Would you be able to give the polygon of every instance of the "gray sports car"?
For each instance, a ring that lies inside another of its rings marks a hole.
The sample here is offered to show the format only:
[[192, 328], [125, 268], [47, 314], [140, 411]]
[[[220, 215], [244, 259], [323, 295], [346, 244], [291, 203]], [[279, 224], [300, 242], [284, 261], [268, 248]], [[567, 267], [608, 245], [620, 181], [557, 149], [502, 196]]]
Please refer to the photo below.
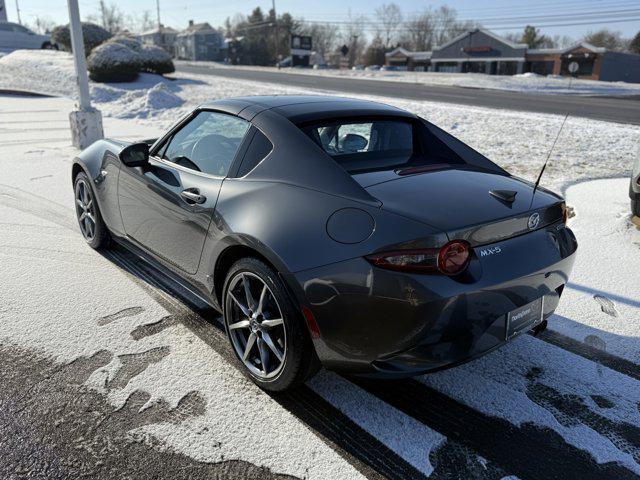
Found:
[[410, 376], [458, 364], [488, 352], [524, 332], [542, 330], [559, 301], [573, 264], [577, 243], [567, 223], [563, 198], [511, 175], [468, 146], [422, 118], [394, 107], [360, 100], [313, 96], [265, 96], [227, 99], [204, 104], [179, 121], [161, 138], [133, 144], [114, 140], [98, 140], [75, 159], [72, 172], [78, 222], [86, 241], [94, 248], [105, 247], [111, 238], [162, 270], [223, 313], [227, 334], [241, 367], [262, 388], [278, 391], [304, 381], [321, 366], [348, 373], [386, 377]]

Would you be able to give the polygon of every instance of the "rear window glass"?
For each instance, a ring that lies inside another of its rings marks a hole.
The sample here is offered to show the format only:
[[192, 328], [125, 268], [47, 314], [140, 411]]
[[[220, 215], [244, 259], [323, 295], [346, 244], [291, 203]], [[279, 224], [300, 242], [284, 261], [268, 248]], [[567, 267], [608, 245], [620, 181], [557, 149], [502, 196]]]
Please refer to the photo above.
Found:
[[358, 173], [366, 171], [413, 169], [423, 167], [445, 168], [451, 165], [464, 163], [462, 159], [418, 122], [396, 119], [367, 119], [355, 120], [341, 119], [321, 122], [302, 126], [303, 131], [308, 135], [329, 155], [349, 173]]

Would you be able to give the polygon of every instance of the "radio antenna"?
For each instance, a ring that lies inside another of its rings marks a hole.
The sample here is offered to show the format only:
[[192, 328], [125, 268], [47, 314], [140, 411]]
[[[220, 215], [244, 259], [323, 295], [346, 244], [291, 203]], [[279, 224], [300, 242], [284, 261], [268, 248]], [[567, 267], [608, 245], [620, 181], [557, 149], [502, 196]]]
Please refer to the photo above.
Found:
[[[532, 207], [536, 191], [538, 187], [543, 174], [545, 170], [551, 155], [559, 138], [561, 134], [565, 124], [571, 112], [567, 112], [563, 120], [559, 130], [545, 160], [545, 161], [536, 180], [532, 194], [531, 201], [529, 209]], [[571, 62], [568, 67], [568, 69], [572, 75], [570, 78], [569, 83], [568, 90], [570, 90], [572, 84], [573, 76], [577, 71], [579, 67], [578, 62]]]
[[560, 128], [556, 137], [549, 151], [545, 161], [536, 180], [531, 201], [531, 206], [533, 203], [533, 197], [539, 185], [542, 176], [545, 170], [551, 155], [559, 138], [568, 117], [571, 113], [567, 113], [564, 118]]

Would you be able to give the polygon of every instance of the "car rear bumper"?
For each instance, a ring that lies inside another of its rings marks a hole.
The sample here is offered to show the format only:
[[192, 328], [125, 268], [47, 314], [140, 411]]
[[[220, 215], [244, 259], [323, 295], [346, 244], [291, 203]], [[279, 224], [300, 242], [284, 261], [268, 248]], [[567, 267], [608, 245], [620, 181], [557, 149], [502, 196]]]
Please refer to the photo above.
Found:
[[[555, 309], [572, 268], [577, 244], [572, 232], [560, 223], [521, 236], [475, 249], [468, 269], [462, 276], [455, 278], [438, 275], [419, 275], [389, 271], [374, 267], [361, 257], [292, 275], [301, 297], [300, 302], [312, 311], [319, 331], [314, 342], [319, 358], [327, 368], [355, 373], [394, 377], [411, 375], [443, 368], [467, 361], [495, 349], [506, 342], [507, 313], [544, 296], [543, 315], [546, 319]], [[499, 253], [482, 254], [489, 246], [495, 253], [499, 246]]]

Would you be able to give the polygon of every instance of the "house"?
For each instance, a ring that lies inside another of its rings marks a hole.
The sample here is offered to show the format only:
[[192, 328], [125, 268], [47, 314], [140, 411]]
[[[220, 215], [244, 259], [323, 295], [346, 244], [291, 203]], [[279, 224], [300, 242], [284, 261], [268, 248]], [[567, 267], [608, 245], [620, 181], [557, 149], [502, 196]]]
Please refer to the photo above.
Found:
[[139, 41], [144, 45], [154, 45], [163, 48], [173, 56], [175, 56], [175, 45], [178, 32], [174, 29], [170, 27], [166, 27], [160, 24], [160, 28], [156, 28], [142, 33], [138, 36]]
[[570, 75], [568, 65], [573, 62], [578, 63], [577, 77], [584, 79], [610, 81], [623, 81], [633, 83], [640, 83], [640, 55], [630, 53], [610, 51], [604, 48], [594, 46], [585, 42], [580, 42], [569, 47], [556, 49], [544, 49], [528, 50], [526, 56], [525, 71], [545, 75]]
[[444, 44], [433, 48], [432, 52], [412, 52], [400, 47], [386, 54], [386, 65], [406, 67], [409, 71], [423, 66], [434, 72], [479, 73], [494, 75], [511, 75], [529, 72], [545, 75], [571, 75], [567, 66], [574, 61], [578, 64], [577, 78], [608, 81], [620, 81], [640, 83], [640, 55], [629, 53], [612, 51], [581, 42], [566, 48], [550, 49], [529, 49], [526, 44], [514, 43], [487, 30], [478, 28], [464, 33]]
[[400, 69], [425, 71], [430, 65], [431, 52], [425, 51], [419, 51], [413, 52], [403, 48], [404, 47], [397, 47], [397, 48], [385, 54], [385, 65], [399, 67]]
[[196, 24], [190, 19], [188, 27], [177, 35], [175, 46], [176, 58], [197, 61], [223, 61], [226, 56], [226, 45], [221, 34], [209, 24], [205, 22]]
[[485, 29], [478, 28], [464, 33], [454, 38], [441, 46], [434, 47], [431, 58], [432, 71], [441, 72], [483, 73], [495, 75], [512, 75], [518, 73], [523, 73], [527, 46], [526, 44], [515, 43], [501, 37]]

